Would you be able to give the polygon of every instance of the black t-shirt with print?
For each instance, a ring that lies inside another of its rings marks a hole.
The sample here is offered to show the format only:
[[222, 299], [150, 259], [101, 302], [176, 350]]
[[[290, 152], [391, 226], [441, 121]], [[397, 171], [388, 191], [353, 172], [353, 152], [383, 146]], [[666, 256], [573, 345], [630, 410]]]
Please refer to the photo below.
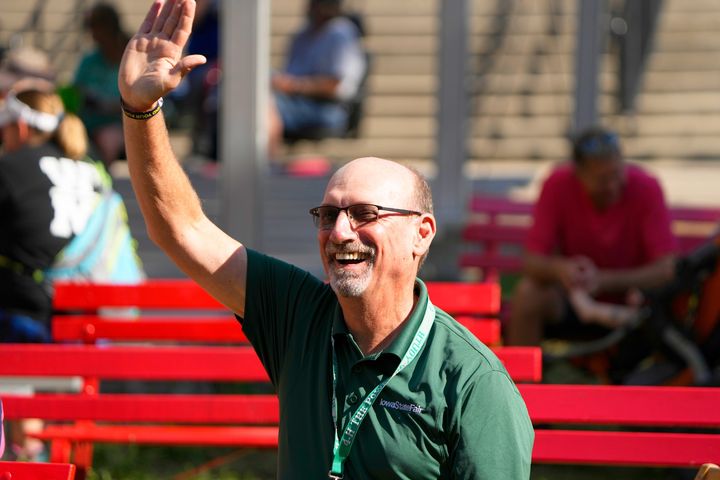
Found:
[[[99, 173], [90, 162], [78, 162], [65, 158], [56, 145], [49, 143], [36, 147], [25, 147], [0, 157], [0, 263], [5, 266], [0, 266], [0, 310], [26, 314], [40, 320], [47, 320], [51, 310], [51, 300], [48, 289], [31, 276], [33, 271], [48, 269], [61, 249], [83, 228], [92, 209], [100, 187]], [[24, 265], [22, 274], [17, 272], [18, 264]]]

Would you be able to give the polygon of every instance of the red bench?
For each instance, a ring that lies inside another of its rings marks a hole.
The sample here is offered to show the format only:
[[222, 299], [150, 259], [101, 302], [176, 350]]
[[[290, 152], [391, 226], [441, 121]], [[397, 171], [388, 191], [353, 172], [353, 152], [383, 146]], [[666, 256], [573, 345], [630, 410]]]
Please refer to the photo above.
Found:
[[[462, 268], [479, 270], [484, 281], [497, 282], [501, 273], [518, 273], [522, 267], [522, 245], [531, 225], [533, 204], [525, 202], [516, 201], [501, 197], [474, 195], [470, 202], [470, 216], [467, 224], [463, 230], [462, 237], [468, 248], [460, 257], [460, 264]], [[720, 223], [720, 208], [678, 207], [670, 208], [673, 225], [673, 229], [683, 253], [690, 251], [707, 240]]]
[[[246, 342], [237, 320], [219, 303], [192, 281], [184, 280], [151, 280], [138, 285], [96, 285], [72, 283], [59, 283], [55, 285], [54, 307], [57, 313], [52, 320], [53, 339], [59, 342], [80, 340], [89, 343], [102, 339], [127, 341]], [[497, 318], [500, 308], [500, 287], [494, 283], [427, 282], [430, 297], [435, 305], [452, 315], [487, 345], [498, 345], [500, 341], [500, 324]], [[140, 309], [141, 313], [133, 318], [124, 317], [111, 313], [103, 313], [103, 309], [131, 307]]]
[[698, 467], [704, 463], [717, 463], [720, 459], [720, 389], [687, 387], [651, 387], [527, 384], [518, 386], [528, 407], [536, 432], [533, 461], [541, 463], [684, 467]]
[[[152, 280], [139, 285], [122, 286], [61, 283], [55, 284], [53, 334], [56, 341], [77, 343], [69, 345], [16, 346], [0, 352], [0, 375], [31, 376], [82, 376], [85, 384], [80, 394], [36, 395], [32, 397], [6, 397], [7, 418], [35, 417], [77, 423], [49, 426], [39, 437], [52, 441], [51, 455], [53, 460], [74, 461], [82, 471], [91, 464], [93, 442], [130, 442], [159, 444], [228, 445], [251, 447], [275, 446], [276, 440], [277, 407], [275, 397], [214, 395], [192, 396], [138, 394], [126, 395], [98, 394], [99, 380], [185, 380], [266, 383], [268, 379], [252, 348], [247, 345], [238, 322], [225, 308], [192, 282], [185, 280]], [[427, 285], [435, 303], [458, 318], [486, 343], [498, 343], [500, 323], [494, 318], [500, 306], [499, 287], [495, 284], [431, 283]], [[538, 348], [494, 348], [517, 382], [535, 382], [541, 379], [541, 354]], [[118, 315], [117, 308], [134, 307], [129, 316]], [[143, 346], [121, 345], [128, 341], [143, 341]], [[194, 346], [168, 344], [191, 341]], [[117, 422], [98, 426], [97, 421]], [[151, 421], [155, 425], [137, 425]], [[221, 428], [216, 423], [232, 425]]]
[[[275, 448], [277, 444], [278, 405], [275, 394], [149, 394], [143, 393], [111, 394], [98, 391], [99, 380], [188, 380], [216, 382], [268, 383], [268, 377], [251, 346], [198, 346], [56, 345], [6, 344], [0, 351], [0, 375], [29, 377], [81, 375], [87, 382], [80, 393], [47, 393], [30, 396], [8, 395], [3, 397], [4, 411], [7, 419], [34, 418], [72, 423], [48, 425], [37, 437], [51, 442], [51, 461], [73, 462], [83, 474], [92, 461], [92, 444], [98, 442], [185, 445], [219, 445], [254, 448]], [[540, 349], [531, 347], [499, 347], [494, 350], [517, 382], [534, 381], [541, 368]], [[264, 390], [271, 392], [269, 383]]]
[[[720, 460], [720, 389], [683, 387], [639, 387], [518, 384], [536, 429], [536, 439], [533, 455], [533, 462], [615, 465], [694, 467]], [[52, 442], [51, 460], [68, 462], [73, 447], [98, 442], [185, 445], [207, 445], [261, 448], [277, 448], [278, 399], [272, 394], [112, 394], [89, 390], [76, 394], [37, 394], [31, 397], [7, 396], [3, 398], [7, 418], [39, 417], [48, 420], [78, 422], [48, 426], [39, 437]], [[71, 375], [116, 379], [186, 379], [258, 382], [267, 377], [248, 347], [105, 346], [85, 345], [9, 345], [0, 350], [0, 375]], [[73, 459], [81, 470], [89, 466], [91, 460], [76, 453]], [[504, 349], [498, 349], [502, 359]]]
[[0, 461], [0, 480], [73, 480], [75, 477], [75, 466], [71, 464], [24, 462], [4, 461]]

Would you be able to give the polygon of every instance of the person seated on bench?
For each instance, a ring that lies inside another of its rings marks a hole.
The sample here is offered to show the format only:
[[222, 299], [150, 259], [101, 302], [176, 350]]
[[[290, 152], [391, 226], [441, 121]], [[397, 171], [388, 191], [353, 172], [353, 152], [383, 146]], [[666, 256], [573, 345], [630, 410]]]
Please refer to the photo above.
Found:
[[633, 320], [636, 311], [626, 306], [632, 291], [655, 287], [670, 281], [674, 274], [676, 243], [671, 228], [670, 217], [661, 187], [657, 180], [640, 167], [624, 160], [618, 135], [604, 128], [594, 127], [581, 133], [573, 143], [573, 162], [558, 165], [545, 181], [533, 211], [533, 223], [525, 243], [524, 273], [513, 293], [510, 317], [505, 337], [509, 345], [538, 345], [544, 337], [587, 339], [602, 337], [612, 329]]
[[321, 131], [323, 136], [341, 136], [348, 124], [348, 110], [345, 103], [356, 95], [367, 67], [359, 30], [353, 22], [342, 14], [342, 0], [308, 0], [308, 22], [292, 37], [286, 65], [283, 71], [272, 74], [271, 83], [273, 92], [269, 126], [270, 148], [270, 158], [274, 157], [283, 137], [302, 138], [310, 131]]
[[467, 330], [430, 303], [425, 285], [416, 276], [437, 230], [429, 187], [420, 174], [395, 162], [376, 158], [356, 159], [338, 170], [328, 183], [321, 205], [310, 210], [329, 283], [286, 263], [245, 247], [215, 226], [203, 212], [197, 196], [171, 149], [158, 100], [179, 83], [181, 76], [204, 61], [203, 56], [180, 56], [190, 31], [195, 3], [191, 0], [168, 0], [154, 5], [125, 52], [119, 82], [126, 111], [124, 127], [131, 178], [151, 237], [188, 275], [236, 314], [278, 392], [280, 405], [278, 478], [400, 478], [479, 478], [528, 479], [534, 432], [523, 400], [499, 359]]

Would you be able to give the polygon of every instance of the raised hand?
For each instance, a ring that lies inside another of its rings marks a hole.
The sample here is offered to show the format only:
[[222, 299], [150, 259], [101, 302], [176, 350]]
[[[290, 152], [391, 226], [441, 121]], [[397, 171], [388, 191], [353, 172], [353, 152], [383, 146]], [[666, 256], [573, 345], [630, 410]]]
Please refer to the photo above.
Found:
[[158, 99], [177, 87], [183, 76], [197, 66], [205, 63], [206, 59], [201, 55], [193, 55], [182, 57], [182, 53], [191, 31], [196, 4], [194, 0], [155, 0], [149, 10], [140, 28], [127, 44], [120, 66], [118, 78], [119, 90], [127, 108], [136, 111], [145, 111], [150, 109]]

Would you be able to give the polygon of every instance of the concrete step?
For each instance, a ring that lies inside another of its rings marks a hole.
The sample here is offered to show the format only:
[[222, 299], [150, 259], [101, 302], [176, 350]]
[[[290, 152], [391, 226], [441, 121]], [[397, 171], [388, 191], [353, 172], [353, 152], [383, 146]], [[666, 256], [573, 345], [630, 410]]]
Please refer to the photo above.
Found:
[[[688, 135], [720, 136], [720, 111], [716, 113], [664, 115], [639, 114], [630, 119], [620, 115], [607, 115], [603, 117], [603, 123], [621, 131], [624, 135], [642, 137], [671, 136], [676, 138]], [[534, 117], [510, 116], [489, 116], [477, 117], [471, 120], [471, 135], [478, 137], [505, 138], [529, 138], [541, 136], [565, 136], [569, 130], [570, 119], [566, 115], [544, 116]], [[391, 123], [401, 124], [403, 119], [389, 117], [368, 119], [368, 137], [373, 129], [385, 127], [386, 132], [392, 132]], [[413, 131], [431, 132], [432, 120], [413, 119]]]
[[409, 116], [416, 115], [435, 115], [437, 102], [434, 96], [422, 95], [407, 95], [405, 96], [371, 96], [367, 98], [365, 106], [367, 116], [384, 115], [405, 115]]
[[637, 102], [637, 112], [642, 113], [664, 114], [693, 113], [700, 114], [717, 112], [720, 108], [720, 92], [715, 91], [711, 92], [649, 93], [640, 92]]

